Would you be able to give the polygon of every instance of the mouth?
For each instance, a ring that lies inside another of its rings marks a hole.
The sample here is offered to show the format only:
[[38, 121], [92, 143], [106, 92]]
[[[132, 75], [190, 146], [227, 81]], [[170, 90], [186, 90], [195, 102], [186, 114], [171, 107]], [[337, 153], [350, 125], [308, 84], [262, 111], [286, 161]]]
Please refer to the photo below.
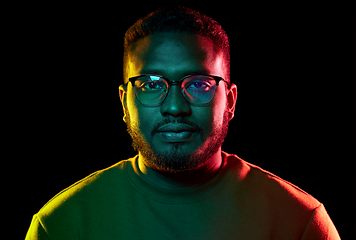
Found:
[[198, 131], [194, 128], [188, 125], [182, 124], [167, 124], [157, 129], [157, 135], [159, 136], [164, 140], [168, 142], [183, 142], [191, 140], [193, 135]]
[[195, 132], [157, 132], [158, 136], [159, 136], [165, 140], [165, 141], [170, 142], [184, 142], [190, 140], [190, 139], [194, 133]]

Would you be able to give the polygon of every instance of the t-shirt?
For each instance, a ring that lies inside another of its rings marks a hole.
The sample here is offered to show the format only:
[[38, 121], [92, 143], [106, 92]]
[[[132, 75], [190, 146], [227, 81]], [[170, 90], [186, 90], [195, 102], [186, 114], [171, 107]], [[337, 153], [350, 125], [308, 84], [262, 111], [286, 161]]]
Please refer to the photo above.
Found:
[[106, 169], [95, 172], [62, 191], [54, 197], [34, 215], [32, 222], [25, 239], [57, 240], [92, 239], [100, 240], [123, 239], [144, 239], [215, 240], [233, 239], [252, 240], [281, 239], [285, 240], [330, 239], [340, 239], [336, 230], [323, 205], [313, 197], [294, 185], [272, 174], [233, 155], [222, 152], [223, 162], [222, 167], [214, 178], [208, 182], [197, 186], [181, 188], [169, 188], [156, 185], [146, 179], [138, 166], [138, 156], [118, 163]]

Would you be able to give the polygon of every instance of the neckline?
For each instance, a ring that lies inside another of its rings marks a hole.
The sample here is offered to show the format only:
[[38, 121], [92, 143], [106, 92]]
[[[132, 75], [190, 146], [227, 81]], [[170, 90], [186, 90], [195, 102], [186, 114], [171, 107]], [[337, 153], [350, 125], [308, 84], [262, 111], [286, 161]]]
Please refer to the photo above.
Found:
[[230, 170], [235, 168], [235, 161], [229, 161], [226, 153], [222, 151], [222, 165], [218, 173], [213, 179], [206, 183], [199, 185], [190, 187], [176, 188], [171, 188], [163, 187], [159, 185], [153, 183], [147, 180], [141, 172], [138, 166], [138, 155], [131, 159], [131, 161], [125, 163], [125, 171], [128, 179], [133, 186], [142, 194], [148, 197], [157, 201], [168, 203], [187, 203], [200, 201], [210, 197], [222, 190], [229, 181], [234, 171]]

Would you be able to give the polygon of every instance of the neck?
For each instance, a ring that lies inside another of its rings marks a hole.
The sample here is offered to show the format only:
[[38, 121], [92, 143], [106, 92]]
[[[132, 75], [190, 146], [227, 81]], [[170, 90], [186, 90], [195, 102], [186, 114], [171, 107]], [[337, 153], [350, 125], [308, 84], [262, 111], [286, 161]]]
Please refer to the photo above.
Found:
[[221, 147], [214, 155], [205, 161], [205, 164], [198, 169], [187, 171], [175, 173], [168, 173], [157, 171], [148, 167], [145, 163], [144, 157], [139, 153], [139, 168], [142, 173], [146, 178], [147, 180], [163, 187], [174, 188], [190, 187], [192, 186], [204, 184], [214, 178], [218, 172], [222, 164]]

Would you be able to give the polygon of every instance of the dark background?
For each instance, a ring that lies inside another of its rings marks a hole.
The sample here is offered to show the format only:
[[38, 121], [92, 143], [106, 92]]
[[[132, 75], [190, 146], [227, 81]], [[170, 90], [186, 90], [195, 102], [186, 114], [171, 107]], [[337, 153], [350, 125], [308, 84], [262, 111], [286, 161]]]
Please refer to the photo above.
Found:
[[[219, 22], [229, 35], [231, 44], [231, 79], [237, 86], [239, 92], [235, 117], [231, 122], [229, 133], [223, 147], [223, 151], [236, 154], [245, 160], [263, 168], [302, 188], [323, 203], [342, 237], [354, 231], [355, 206], [354, 109], [354, 56], [352, 36], [345, 36], [344, 14], [336, 8], [309, 2], [282, 3], [255, 3], [204, 6], [196, 4], [183, 4], [204, 13]], [[131, 3], [131, 7], [98, 5], [85, 5], [79, 6], [54, 4], [37, 6], [17, 6], [8, 21], [16, 25], [10, 29], [10, 49], [9, 63], [16, 66], [8, 78], [14, 86], [6, 103], [16, 104], [5, 117], [10, 121], [7, 127], [10, 132], [6, 147], [10, 153], [8, 161], [15, 165], [7, 170], [15, 172], [13, 181], [21, 179], [22, 185], [11, 188], [17, 192], [12, 199], [22, 200], [22, 204], [16, 207], [20, 223], [18, 232], [24, 236], [29, 226], [32, 217], [50, 198], [63, 189], [93, 172], [135, 155], [131, 147], [131, 140], [122, 119], [122, 111], [117, 88], [122, 82], [122, 66], [123, 34], [137, 19], [162, 6], [136, 3]]]

